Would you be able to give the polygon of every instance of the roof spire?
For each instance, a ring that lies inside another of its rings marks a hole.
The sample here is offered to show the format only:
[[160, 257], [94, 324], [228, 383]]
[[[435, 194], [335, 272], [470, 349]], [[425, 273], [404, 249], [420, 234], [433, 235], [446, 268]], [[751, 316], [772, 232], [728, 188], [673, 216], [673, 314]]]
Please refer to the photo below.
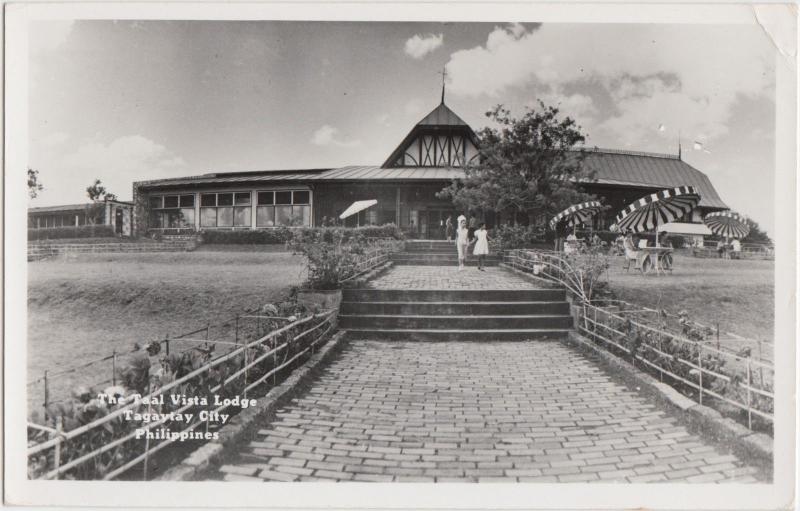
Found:
[[681, 140], [680, 129], [678, 132], [678, 159], [681, 160], [682, 151], [681, 150]]
[[437, 74], [442, 74], [442, 88], [441, 103], [444, 104], [445, 94], [445, 82], [447, 74], [446, 70], [446, 66], [442, 67], [442, 71]]

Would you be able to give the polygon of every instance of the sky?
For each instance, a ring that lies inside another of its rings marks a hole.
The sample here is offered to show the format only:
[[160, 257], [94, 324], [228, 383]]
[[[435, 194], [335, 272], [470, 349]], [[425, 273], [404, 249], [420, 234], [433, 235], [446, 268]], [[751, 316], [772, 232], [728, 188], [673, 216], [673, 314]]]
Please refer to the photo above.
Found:
[[708, 175], [723, 200], [733, 209], [752, 218], [769, 232], [774, 232], [775, 60], [774, 48], [759, 26], [623, 24], [415, 23], [212, 21], [79, 21], [37, 21], [31, 25], [29, 47], [29, 165], [39, 171], [44, 189], [30, 206], [86, 202], [85, 189], [96, 177], [121, 199], [131, 199], [132, 181], [218, 172], [272, 169], [327, 168], [346, 165], [380, 165], [415, 124], [441, 101], [442, 69], [446, 69], [446, 103], [476, 130], [488, 124], [485, 112], [501, 103], [518, 116], [541, 100], [578, 121], [587, 136], [587, 146], [676, 154], [680, 137], [683, 160]]

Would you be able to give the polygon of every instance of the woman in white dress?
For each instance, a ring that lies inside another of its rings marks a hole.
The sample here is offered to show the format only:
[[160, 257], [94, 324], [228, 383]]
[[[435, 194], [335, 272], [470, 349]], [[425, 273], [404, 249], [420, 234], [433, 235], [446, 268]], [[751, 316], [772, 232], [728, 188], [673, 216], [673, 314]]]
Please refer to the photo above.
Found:
[[458, 253], [458, 269], [461, 270], [464, 268], [465, 261], [469, 243], [468, 231], [466, 221], [466, 219], [463, 215], [458, 217], [458, 226], [456, 231], [455, 242]]
[[474, 255], [478, 256], [478, 270], [483, 271], [484, 262], [485, 256], [489, 254], [488, 239], [488, 232], [485, 227], [485, 223], [481, 223], [478, 229], [474, 234], [476, 241], [475, 247], [473, 253]]

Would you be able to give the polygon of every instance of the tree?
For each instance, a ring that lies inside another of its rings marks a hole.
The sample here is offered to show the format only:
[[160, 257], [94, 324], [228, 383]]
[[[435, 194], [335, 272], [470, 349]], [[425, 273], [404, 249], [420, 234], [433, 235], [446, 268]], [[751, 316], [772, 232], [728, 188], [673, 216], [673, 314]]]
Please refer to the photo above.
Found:
[[458, 208], [466, 210], [481, 209], [510, 214], [515, 224], [518, 215], [526, 217], [530, 226], [541, 216], [549, 217], [570, 205], [592, 198], [577, 188], [579, 182], [593, 176], [582, 167], [583, 153], [576, 147], [586, 140], [579, 126], [569, 117], [560, 118], [558, 109], [539, 101], [539, 108], [529, 108], [521, 119], [514, 118], [501, 104], [485, 114], [500, 127], [485, 127], [478, 134], [480, 140], [479, 163], [465, 167], [465, 178], [456, 180], [436, 195], [440, 198], [451, 200]]
[[43, 185], [39, 181], [39, 171], [29, 168], [28, 167], [27, 172], [28, 180], [27, 178], [28, 193], [30, 198], [33, 199], [37, 197], [39, 193], [43, 190]]
[[750, 226], [750, 231], [747, 236], [742, 239], [742, 243], [758, 243], [771, 244], [774, 242], [772, 240], [765, 231], [761, 230], [759, 225], [751, 219], [747, 219]]
[[92, 185], [86, 188], [87, 196], [93, 203], [86, 205], [86, 217], [87, 223], [91, 224], [102, 223], [105, 210], [104, 202], [108, 200], [116, 200], [116, 195], [108, 191], [99, 179], [95, 179]]
[[99, 179], [95, 179], [93, 184], [86, 188], [87, 195], [91, 201], [95, 202], [109, 200], [116, 200], [116, 195], [108, 191]]

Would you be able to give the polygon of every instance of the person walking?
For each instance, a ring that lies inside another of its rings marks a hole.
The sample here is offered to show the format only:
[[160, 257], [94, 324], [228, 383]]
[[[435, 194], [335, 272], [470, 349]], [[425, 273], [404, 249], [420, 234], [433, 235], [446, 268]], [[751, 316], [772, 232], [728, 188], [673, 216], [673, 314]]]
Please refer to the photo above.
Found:
[[465, 264], [466, 256], [469, 244], [468, 233], [466, 219], [463, 215], [458, 217], [458, 227], [456, 231], [455, 241], [458, 253], [458, 270], [463, 270]]
[[452, 215], [448, 215], [448, 216], [446, 220], [445, 231], [447, 241], [451, 241], [453, 237], [454, 233], [454, 226], [452, 220]]
[[488, 237], [488, 232], [485, 227], [485, 223], [481, 223], [474, 234], [476, 240], [473, 254], [478, 257], [478, 270], [484, 271], [484, 264], [485, 256], [489, 254]]

